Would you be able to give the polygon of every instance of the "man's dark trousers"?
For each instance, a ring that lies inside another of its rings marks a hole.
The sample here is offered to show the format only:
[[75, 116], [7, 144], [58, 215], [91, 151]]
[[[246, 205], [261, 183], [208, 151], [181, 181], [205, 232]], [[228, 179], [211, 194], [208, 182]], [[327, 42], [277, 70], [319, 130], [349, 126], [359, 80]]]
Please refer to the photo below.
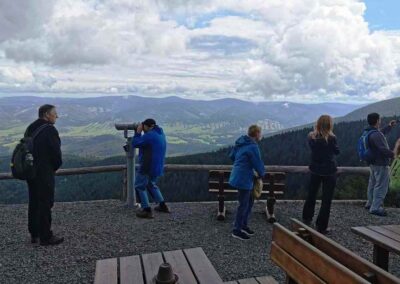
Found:
[[311, 221], [314, 215], [314, 213], [318, 191], [322, 182], [322, 197], [320, 210], [316, 221], [316, 225], [317, 229], [323, 231], [327, 229], [330, 215], [330, 210], [336, 184], [336, 175], [324, 176], [317, 175], [312, 173], [310, 179], [309, 189], [308, 194], [303, 210], [303, 220]]
[[51, 210], [54, 204], [54, 196], [55, 184], [54, 173], [49, 175], [41, 175], [34, 179], [28, 181], [29, 195], [28, 225], [28, 228], [32, 238], [40, 237], [40, 241], [46, 241], [51, 238], [52, 234], [51, 229], [51, 225], [52, 219], [51, 214]]

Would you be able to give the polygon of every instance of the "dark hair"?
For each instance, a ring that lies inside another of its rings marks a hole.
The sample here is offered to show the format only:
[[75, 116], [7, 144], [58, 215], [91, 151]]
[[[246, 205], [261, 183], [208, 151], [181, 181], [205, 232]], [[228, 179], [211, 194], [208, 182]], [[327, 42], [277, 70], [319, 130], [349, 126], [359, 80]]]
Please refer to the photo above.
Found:
[[146, 119], [146, 120], [142, 122], [142, 124], [148, 126], [148, 127], [152, 127], [156, 125], [156, 121], [154, 119], [150, 118]]
[[368, 113], [367, 120], [369, 125], [372, 126], [376, 125], [380, 117], [381, 116], [377, 113], [370, 113], [369, 115]]
[[40, 107], [38, 111], [38, 114], [39, 118], [43, 118], [45, 115], [47, 113], [56, 107], [54, 105], [46, 104], [41, 106]]

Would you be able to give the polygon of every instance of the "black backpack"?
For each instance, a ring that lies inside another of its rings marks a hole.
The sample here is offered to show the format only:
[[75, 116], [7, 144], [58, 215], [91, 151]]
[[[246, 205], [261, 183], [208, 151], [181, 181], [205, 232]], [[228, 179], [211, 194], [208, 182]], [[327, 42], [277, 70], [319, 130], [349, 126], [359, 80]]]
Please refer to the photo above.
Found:
[[14, 178], [22, 180], [28, 180], [36, 178], [36, 167], [35, 169], [33, 154], [34, 140], [39, 133], [51, 124], [43, 124], [35, 130], [31, 136], [26, 136], [22, 138], [15, 148], [12, 155], [11, 162], [10, 167], [11, 165], [11, 171]]

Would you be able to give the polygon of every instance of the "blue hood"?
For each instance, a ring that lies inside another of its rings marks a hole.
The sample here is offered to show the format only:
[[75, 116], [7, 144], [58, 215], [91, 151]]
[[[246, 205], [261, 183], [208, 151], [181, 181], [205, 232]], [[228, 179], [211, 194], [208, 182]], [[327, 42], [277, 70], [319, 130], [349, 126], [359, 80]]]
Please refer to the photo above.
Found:
[[235, 147], [239, 147], [251, 144], [255, 144], [255, 141], [253, 139], [246, 135], [244, 135], [240, 137], [236, 140], [235, 145]]

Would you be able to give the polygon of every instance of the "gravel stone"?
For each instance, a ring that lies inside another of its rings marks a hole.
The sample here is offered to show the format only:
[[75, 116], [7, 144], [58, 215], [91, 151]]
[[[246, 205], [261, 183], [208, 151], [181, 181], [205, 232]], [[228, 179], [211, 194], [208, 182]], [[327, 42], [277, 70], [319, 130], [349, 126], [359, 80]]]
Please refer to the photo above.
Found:
[[[120, 201], [114, 200], [103, 201], [56, 203], [53, 212], [53, 232], [66, 238], [64, 243], [54, 247], [43, 247], [32, 245], [27, 230], [27, 205], [0, 205], [0, 283], [93, 283], [96, 260], [108, 258], [187, 248], [202, 247], [208, 257], [224, 281], [240, 279], [254, 276], [273, 275], [280, 283], [284, 283], [284, 274], [281, 269], [272, 263], [269, 256], [272, 226], [266, 220], [264, 212], [265, 202], [256, 202], [249, 226], [257, 233], [247, 243], [230, 237], [236, 203], [226, 203], [228, 212], [226, 221], [216, 221], [217, 203], [170, 203], [171, 215], [154, 212], [155, 218], [151, 220], [136, 218], [134, 210], [127, 208]], [[350, 228], [356, 226], [394, 224], [399, 224], [400, 216], [400, 209], [388, 208], [389, 217], [378, 217], [370, 215], [361, 204], [341, 203], [334, 203], [332, 207], [330, 225], [332, 229], [331, 238], [368, 260], [372, 261], [372, 244], [351, 232]], [[301, 218], [303, 202], [282, 201], [276, 204], [276, 215], [280, 223], [289, 228], [290, 218]], [[390, 254], [390, 272], [400, 278], [400, 256]]]

